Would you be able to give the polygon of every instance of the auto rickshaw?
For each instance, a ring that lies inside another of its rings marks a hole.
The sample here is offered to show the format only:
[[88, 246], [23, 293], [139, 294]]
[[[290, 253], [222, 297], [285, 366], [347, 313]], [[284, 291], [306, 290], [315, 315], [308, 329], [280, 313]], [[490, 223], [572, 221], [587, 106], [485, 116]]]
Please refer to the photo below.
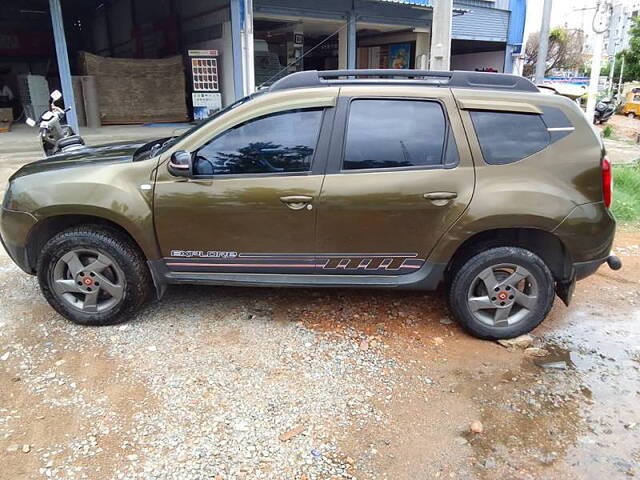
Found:
[[636, 88], [627, 93], [626, 101], [620, 112], [630, 118], [640, 117], [640, 89]]

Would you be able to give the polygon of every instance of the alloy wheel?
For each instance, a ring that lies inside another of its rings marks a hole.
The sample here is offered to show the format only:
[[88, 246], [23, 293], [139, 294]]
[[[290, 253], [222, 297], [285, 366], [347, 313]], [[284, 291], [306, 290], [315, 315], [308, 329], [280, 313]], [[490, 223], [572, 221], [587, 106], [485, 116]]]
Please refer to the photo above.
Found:
[[51, 286], [56, 295], [70, 306], [86, 313], [95, 313], [104, 312], [113, 308], [123, 300], [125, 292], [126, 280], [123, 272], [116, 262], [108, 256], [93, 249], [74, 249], [62, 256], [56, 263], [52, 272]]
[[534, 276], [524, 267], [514, 264], [503, 263], [485, 268], [473, 280], [468, 291], [468, 297], [467, 301], [469, 309], [476, 319], [487, 325], [498, 327], [508, 327], [522, 321], [536, 308], [538, 297], [538, 285]]

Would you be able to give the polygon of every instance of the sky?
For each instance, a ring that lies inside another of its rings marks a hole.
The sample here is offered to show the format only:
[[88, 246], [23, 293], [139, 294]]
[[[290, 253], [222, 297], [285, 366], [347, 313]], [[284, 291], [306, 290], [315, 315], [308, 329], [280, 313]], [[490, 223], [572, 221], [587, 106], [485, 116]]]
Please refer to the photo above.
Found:
[[[551, 20], [551, 27], [564, 25], [566, 23], [571, 27], [577, 28], [581, 25], [584, 17], [589, 22], [593, 14], [593, 10], [580, 10], [586, 7], [591, 7], [595, 6], [596, 0], [553, 0]], [[526, 28], [527, 32], [534, 32], [540, 30], [544, 0], [528, 0], [527, 5], [527, 13]]]

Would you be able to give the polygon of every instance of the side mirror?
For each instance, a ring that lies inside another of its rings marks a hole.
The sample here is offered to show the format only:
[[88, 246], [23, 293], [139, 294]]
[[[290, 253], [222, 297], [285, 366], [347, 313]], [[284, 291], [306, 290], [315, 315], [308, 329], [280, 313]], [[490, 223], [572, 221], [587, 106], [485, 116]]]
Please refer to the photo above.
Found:
[[171, 174], [178, 177], [192, 177], [193, 173], [193, 163], [191, 154], [189, 152], [182, 150], [178, 150], [172, 154], [168, 164], [168, 169]]
[[50, 96], [53, 101], [54, 103], [62, 98], [62, 93], [58, 90], [54, 90], [51, 94]]
[[26, 124], [31, 127], [35, 127], [36, 125], [36, 124], [35, 120], [29, 117], [29, 118], [26, 119]]

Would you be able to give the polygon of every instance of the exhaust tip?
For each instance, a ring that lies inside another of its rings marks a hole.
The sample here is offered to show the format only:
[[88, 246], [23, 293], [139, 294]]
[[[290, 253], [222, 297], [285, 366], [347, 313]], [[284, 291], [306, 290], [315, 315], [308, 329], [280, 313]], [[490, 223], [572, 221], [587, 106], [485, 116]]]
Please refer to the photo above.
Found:
[[614, 255], [610, 255], [607, 259], [606, 261], [609, 267], [613, 270], [618, 270], [622, 267], [622, 263], [619, 257]]

